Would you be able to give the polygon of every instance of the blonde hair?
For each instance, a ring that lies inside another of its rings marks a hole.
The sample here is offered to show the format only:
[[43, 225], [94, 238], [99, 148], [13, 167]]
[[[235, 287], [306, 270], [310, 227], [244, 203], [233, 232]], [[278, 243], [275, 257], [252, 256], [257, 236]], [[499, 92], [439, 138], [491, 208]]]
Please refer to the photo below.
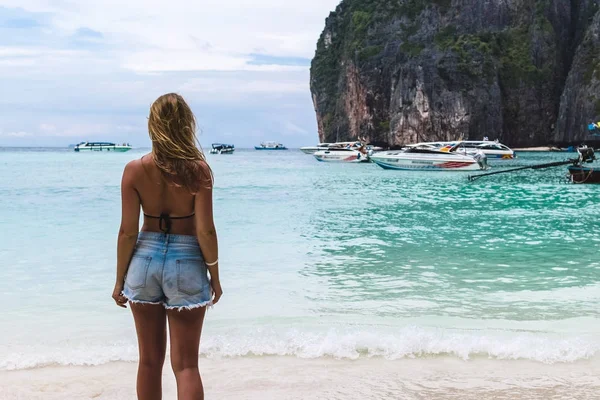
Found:
[[212, 172], [199, 145], [196, 133], [196, 119], [191, 109], [180, 94], [170, 93], [158, 98], [151, 106], [148, 121], [149, 136], [152, 142], [152, 155], [157, 166], [167, 181], [177, 186], [186, 188], [192, 193], [196, 193], [202, 188], [212, 188], [213, 180]]

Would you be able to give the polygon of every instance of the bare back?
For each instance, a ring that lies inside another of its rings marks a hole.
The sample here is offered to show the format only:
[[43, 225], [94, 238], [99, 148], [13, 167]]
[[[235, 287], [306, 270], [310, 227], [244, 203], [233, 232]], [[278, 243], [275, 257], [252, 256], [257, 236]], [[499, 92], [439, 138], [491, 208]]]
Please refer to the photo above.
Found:
[[[139, 197], [144, 216], [144, 222], [141, 230], [147, 232], [162, 232], [158, 216], [165, 214], [171, 217], [171, 228], [169, 233], [181, 235], [196, 235], [196, 229], [195, 218], [193, 218], [195, 197], [185, 188], [176, 186], [166, 181], [154, 161], [150, 153], [135, 162], [135, 176], [134, 185]], [[179, 219], [181, 217], [191, 217]]]

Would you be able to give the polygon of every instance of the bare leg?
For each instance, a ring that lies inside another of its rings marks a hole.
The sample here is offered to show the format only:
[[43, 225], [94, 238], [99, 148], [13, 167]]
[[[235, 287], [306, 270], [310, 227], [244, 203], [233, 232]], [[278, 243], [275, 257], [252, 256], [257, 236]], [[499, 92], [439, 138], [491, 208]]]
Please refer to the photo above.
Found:
[[185, 310], [180, 312], [176, 310], [167, 310], [170, 333], [171, 351], [171, 363], [176, 379], [179, 400], [204, 400], [204, 394], [203, 387], [198, 367], [198, 359], [200, 339], [206, 307], [190, 310]]
[[137, 379], [137, 391], [138, 399], [143, 400], [162, 400], [162, 370], [165, 360], [167, 331], [166, 330], [166, 311], [162, 305], [137, 304], [130, 303], [134, 318], [137, 333], [140, 359], [139, 363]]

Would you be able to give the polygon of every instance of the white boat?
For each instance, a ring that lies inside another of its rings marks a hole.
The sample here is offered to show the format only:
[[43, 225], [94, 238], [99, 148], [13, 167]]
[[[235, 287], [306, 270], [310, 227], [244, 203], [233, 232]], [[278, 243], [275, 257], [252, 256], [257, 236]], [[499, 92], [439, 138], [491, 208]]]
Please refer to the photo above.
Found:
[[442, 149], [448, 146], [449, 147], [453, 146], [454, 144], [450, 142], [420, 142], [422, 143], [411, 144], [404, 146], [404, 149], [413, 148], [430, 149], [435, 150], [442, 151]]
[[376, 146], [368, 145], [366, 147], [367, 151], [377, 152], [385, 150], [384, 149], [384, 148]]
[[330, 149], [356, 149], [360, 148], [361, 144], [360, 142], [337, 142], [335, 143], [321, 143], [316, 146], [301, 147], [303, 148], [299, 149], [306, 154], [314, 154], [319, 151], [322, 151]]
[[300, 149], [303, 153], [308, 154], [313, 154], [317, 152], [317, 151], [326, 150], [333, 144], [330, 143], [320, 143], [316, 146], [311, 146], [301, 147]]
[[446, 152], [424, 146], [418, 147], [413, 146], [399, 151], [388, 151], [376, 153], [370, 156], [371, 161], [385, 169], [427, 171], [472, 171], [488, 169], [487, 158], [485, 154], [481, 152], [474, 155], [456, 153], [456, 145], [451, 151]]
[[[303, 147], [299, 149], [306, 154], [314, 154], [319, 151], [329, 150], [334, 149], [351, 149], [356, 150], [360, 149], [363, 145], [360, 141], [348, 142], [324, 143], [321, 143], [316, 146]], [[383, 150], [383, 148], [370, 145], [366, 145], [365, 148], [369, 151], [379, 151]]]
[[451, 149], [460, 144], [460, 152], [463, 148], [467, 154], [477, 154], [478, 152], [482, 152], [487, 155], [488, 160], [491, 159], [510, 160], [515, 158], [515, 152], [507, 146], [496, 141], [483, 140], [485, 141], [466, 141], [444, 142], [424, 142], [406, 146], [407, 147], [416, 147], [436, 149], [447, 152]]
[[232, 154], [236, 150], [235, 149], [234, 145], [228, 144], [214, 143], [213, 145], [212, 143], [212, 148], [210, 151], [211, 154]]
[[497, 141], [461, 141], [462, 146], [466, 149], [468, 154], [473, 153], [480, 151], [486, 155], [488, 159], [492, 159], [511, 160], [515, 158], [515, 152], [507, 146]]
[[276, 142], [264, 142], [259, 145], [261, 146], [255, 146], [255, 150], [265, 150], [269, 151], [282, 150], [288, 150], [283, 144]]
[[128, 143], [124, 143], [119, 145], [114, 143], [106, 142], [82, 142], [74, 146], [74, 152], [89, 151], [95, 151], [118, 152], [126, 152], [132, 149], [132, 148]]
[[357, 150], [352, 149], [334, 148], [318, 151], [312, 155], [319, 161], [322, 162], [343, 162], [350, 163], [369, 162], [369, 157], [368, 155]]

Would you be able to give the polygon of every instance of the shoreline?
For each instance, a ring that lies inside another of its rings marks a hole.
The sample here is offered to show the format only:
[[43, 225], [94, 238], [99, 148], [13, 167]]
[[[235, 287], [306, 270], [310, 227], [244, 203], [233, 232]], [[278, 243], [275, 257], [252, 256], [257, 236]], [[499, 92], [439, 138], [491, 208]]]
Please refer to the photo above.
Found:
[[[200, 358], [200, 365], [207, 399], [274, 399], [404, 399], [459, 399], [463, 400], [503, 399], [575, 398], [579, 400], [592, 399], [600, 388], [600, 361], [593, 359], [574, 363], [544, 364], [530, 361], [481, 359], [463, 361], [448, 357], [398, 360], [394, 361], [372, 358], [353, 361], [329, 359], [304, 359], [289, 357], [247, 357], [243, 358]], [[88, 399], [135, 399], [136, 363], [115, 362], [104, 365], [89, 367], [48, 367], [36, 369], [0, 372], [0, 398], [9, 400], [25, 398], [29, 400]], [[176, 388], [172, 373], [167, 361], [163, 374], [163, 392], [166, 399], [175, 398]]]

